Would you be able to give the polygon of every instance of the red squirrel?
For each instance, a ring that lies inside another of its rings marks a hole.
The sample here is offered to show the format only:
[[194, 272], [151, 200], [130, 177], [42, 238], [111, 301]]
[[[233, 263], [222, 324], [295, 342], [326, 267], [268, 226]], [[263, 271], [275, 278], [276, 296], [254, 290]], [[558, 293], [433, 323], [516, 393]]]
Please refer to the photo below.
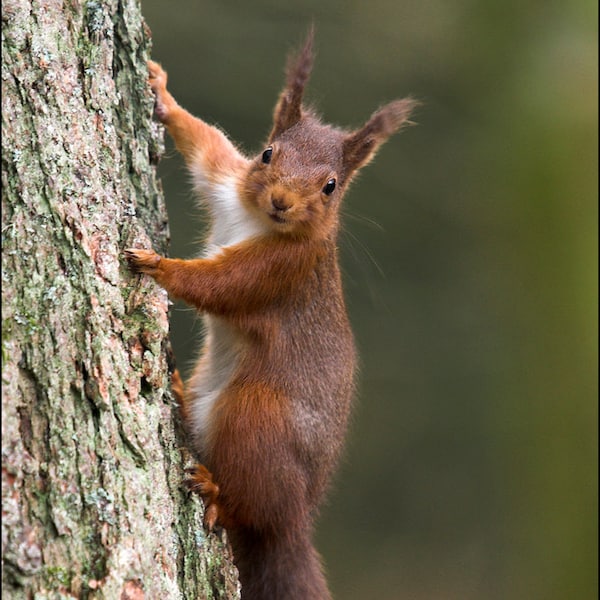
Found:
[[173, 381], [189, 443], [201, 463], [190, 471], [188, 484], [202, 496], [205, 504], [205, 526], [210, 530], [217, 523], [227, 529], [241, 581], [243, 600], [323, 600], [331, 598], [312, 539], [314, 518], [342, 449], [355, 385], [356, 353], [342, 290], [337, 244], [341, 200], [358, 169], [370, 161], [379, 146], [406, 123], [416, 103], [410, 97], [384, 105], [361, 127], [352, 132], [325, 124], [303, 104], [303, 94], [313, 63], [313, 36], [311, 31], [302, 50], [288, 61], [286, 83], [275, 107], [272, 128], [265, 148], [254, 157], [245, 157], [221, 131], [188, 113], [167, 91], [167, 74], [157, 62], [148, 62], [149, 82], [155, 96], [155, 115], [164, 124], [184, 158], [212, 221], [202, 258], [186, 260], [164, 258], [151, 250], [129, 249], [124, 252], [133, 270], [150, 275], [172, 296], [184, 300], [205, 315], [206, 337], [201, 357], [185, 387], [176, 371]]

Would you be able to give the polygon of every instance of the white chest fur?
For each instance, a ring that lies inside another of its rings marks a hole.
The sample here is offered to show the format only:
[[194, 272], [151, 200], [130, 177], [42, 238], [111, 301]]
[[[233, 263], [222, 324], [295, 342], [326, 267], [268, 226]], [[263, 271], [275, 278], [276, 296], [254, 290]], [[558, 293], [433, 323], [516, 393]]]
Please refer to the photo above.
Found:
[[[244, 345], [241, 336], [232, 325], [220, 318], [205, 315], [206, 337], [203, 355], [187, 385], [191, 397], [194, 431], [199, 433], [199, 437], [195, 441], [200, 452], [210, 421], [212, 407], [227, 386], [234, 372]], [[265, 225], [242, 204], [237, 191], [235, 179], [231, 178], [221, 183], [205, 186], [198, 185], [204, 192], [204, 196], [212, 217], [211, 229], [203, 256], [209, 258], [218, 254], [222, 248], [234, 245], [265, 232]]]
[[206, 199], [213, 221], [204, 255], [208, 257], [217, 253], [221, 248], [237, 244], [266, 231], [266, 226], [257, 216], [249, 211], [240, 200], [235, 179], [231, 177], [223, 182], [211, 185], [206, 195]]

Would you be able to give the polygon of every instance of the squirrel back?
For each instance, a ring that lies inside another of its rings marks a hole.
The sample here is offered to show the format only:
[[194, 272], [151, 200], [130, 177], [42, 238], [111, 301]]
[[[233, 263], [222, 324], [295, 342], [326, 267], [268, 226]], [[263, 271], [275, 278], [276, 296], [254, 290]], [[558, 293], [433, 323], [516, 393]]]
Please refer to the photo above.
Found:
[[354, 388], [356, 354], [343, 296], [337, 249], [340, 203], [355, 173], [371, 159], [380, 145], [406, 122], [416, 102], [408, 98], [382, 106], [360, 129], [349, 131], [326, 124], [303, 105], [303, 93], [312, 68], [312, 31], [301, 51], [288, 64], [286, 84], [275, 107], [272, 130], [264, 150], [254, 157], [245, 157], [220, 130], [196, 118], [180, 107], [166, 89], [167, 75], [158, 64], [149, 62], [150, 83], [156, 97], [155, 114], [165, 125], [183, 156], [211, 217], [211, 228], [202, 258], [189, 260], [169, 259], [139, 248], [126, 251], [132, 267], [155, 278], [171, 295], [186, 300], [206, 316], [206, 338], [202, 354], [186, 386], [179, 385], [181, 414], [194, 453], [203, 462], [191, 470], [190, 485], [203, 496], [206, 506], [205, 523], [210, 530], [217, 522], [228, 529], [241, 579], [243, 600], [300, 600], [329, 598], [319, 559], [311, 541], [314, 518], [338, 460], [343, 444]]

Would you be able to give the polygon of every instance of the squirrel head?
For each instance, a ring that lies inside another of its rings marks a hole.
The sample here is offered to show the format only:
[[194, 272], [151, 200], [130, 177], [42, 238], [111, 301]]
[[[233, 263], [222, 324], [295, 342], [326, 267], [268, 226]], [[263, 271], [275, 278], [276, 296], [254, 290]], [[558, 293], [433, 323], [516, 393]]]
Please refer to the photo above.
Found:
[[341, 200], [350, 182], [359, 169], [371, 160], [380, 146], [406, 123], [417, 102], [411, 98], [393, 101], [377, 110], [363, 126], [353, 131], [349, 131], [322, 123], [315, 113], [303, 105], [303, 93], [313, 65], [313, 30], [311, 29], [302, 50], [288, 61], [286, 83], [274, 111], [273, 126], [265, 149], [251, 162], [242, 187], [242, 196], [280, 233], [326, 239], [336, 232]]

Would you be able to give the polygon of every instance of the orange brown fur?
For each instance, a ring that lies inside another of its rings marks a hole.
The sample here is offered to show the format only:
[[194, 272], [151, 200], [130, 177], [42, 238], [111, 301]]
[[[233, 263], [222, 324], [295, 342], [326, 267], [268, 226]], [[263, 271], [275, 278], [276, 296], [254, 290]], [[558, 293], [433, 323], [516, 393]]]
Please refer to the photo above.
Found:
[[202, 462], [189, 471], [189, 484], [206, 502], [205, 524], [210, 530], [217, 522], [228, 529], [240, 575], [243, 600], [325, 600], [330, 597], [317, 554], [311, 542], [314, 519], [342, 449], [353, 392], [356, 361], [353, 339], [345, 308], [337, 252], [340, 203], [355, 172], [370, 160], [378, 147], [407, 121], [415, 102], [407, 98], [382, 107], [360, 129], [350, 132], [324, 124], [301, 104], [312, 64], [312, 32], [302, 51], [288, 66], [286, 84], [275, 109], [272, 129], [265, 152], [253, 158], [243, 157], [223, 133], [180, 108], [166, 88], [167, 75], [157, 63], [149, 63], [150, 83], [156, 96], [156, 116], [165, 124], [207, 199], [213, 223], [204, 257], [190, 260], [170, 259], [144, 249], [128, 249], [125, 254], [133, 270], [150, 275], [173, 296], [186, 301], [207, 316], [207, 342], [197, 367], [184, 388], [178, 374], [172, 378], [192, 449]]

